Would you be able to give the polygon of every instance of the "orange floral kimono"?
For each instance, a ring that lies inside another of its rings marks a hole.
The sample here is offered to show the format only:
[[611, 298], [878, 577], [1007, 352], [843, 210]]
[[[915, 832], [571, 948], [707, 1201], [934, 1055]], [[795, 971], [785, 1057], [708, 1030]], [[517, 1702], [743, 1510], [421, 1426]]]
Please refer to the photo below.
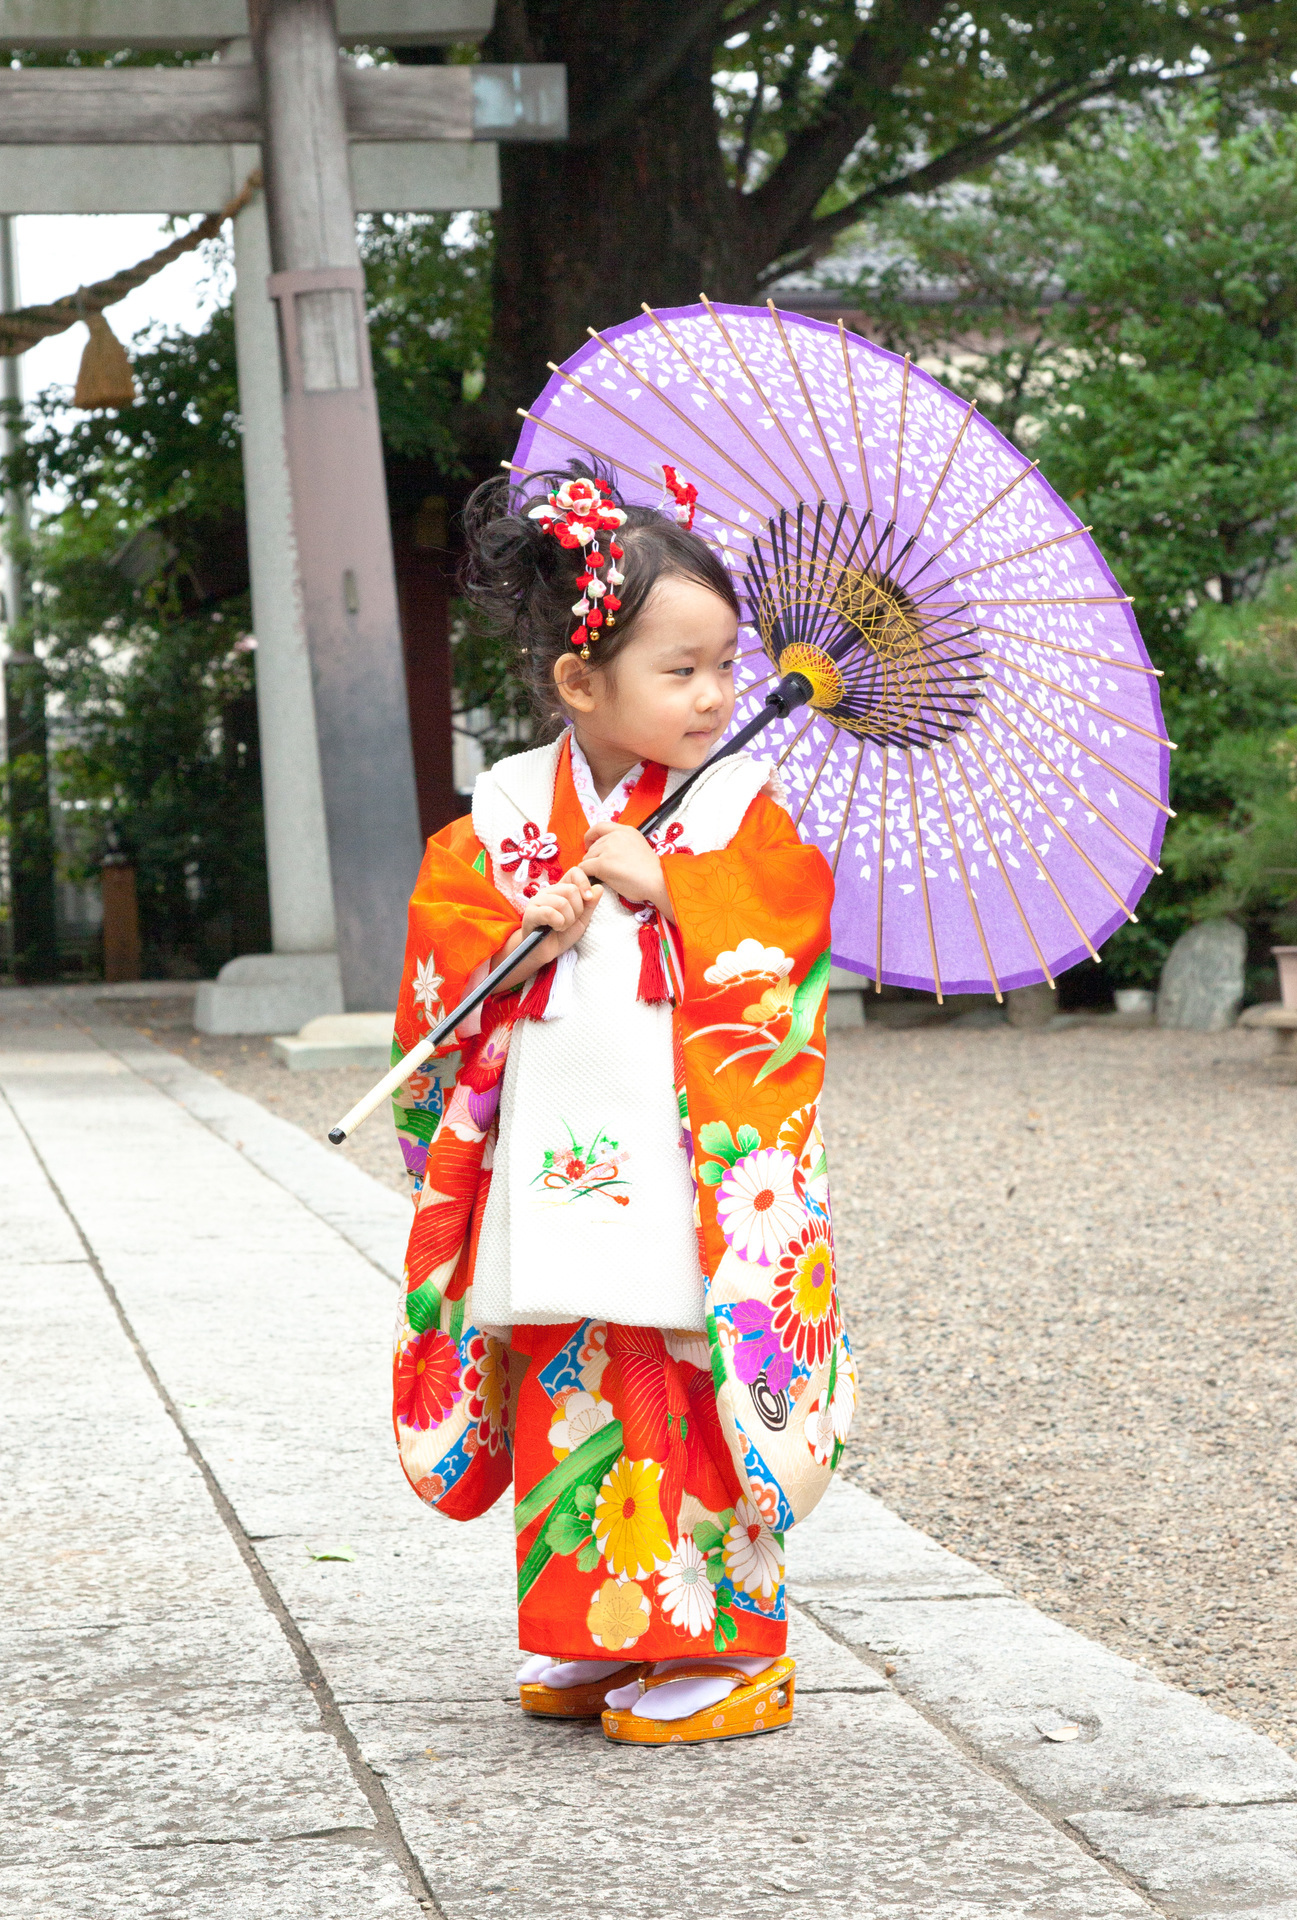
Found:
[[[564, 1324], [476, 1325], [473, 1277], [495, 1160], [502, 1083], [517, 1023], [543, 1015], [548, 969], [522, 990], [492, 999], [397, 1096], [396, 1123], [416, 1190], [394, 1364], [394, 1424], [402, 1466], [419, 1497], [454, 1519], [479, 1515], [514, 1483], [521, 1647], [559, 1659], [777, 1654], [785, 1648], [784, 1535], [820, 1499], [841, 1454], [856, 1399], [855, 1372], [837, 1301], [825, 1155], [819, 1124], [832, 884], [823, 856], [801, 844], [762, 764], [738, 754], [699, 781], [666, 831], [655, 837], [677, 924], [640, 912], [646, 973], [667, 982], [680, 1144], [691, 1178], [706, 1332], [633, 1325], [591, 1316]], [[457, 821], [430, 840], [413, 898], [393, 1057], [409, 1049], [465, 992], [519, 925], [525, 897], [581, 860], [586, 828], [566, 741], [507, 761], [486, 776], [515, 797], [521, 829], [490, 849], [470, 818]], [[615, 1157], [573, 1139], [536, 1177], [604, 1205], [628, 1182]], [[648, 765], [619, 818], [635, 826], [659, 803], [668, 775]]]

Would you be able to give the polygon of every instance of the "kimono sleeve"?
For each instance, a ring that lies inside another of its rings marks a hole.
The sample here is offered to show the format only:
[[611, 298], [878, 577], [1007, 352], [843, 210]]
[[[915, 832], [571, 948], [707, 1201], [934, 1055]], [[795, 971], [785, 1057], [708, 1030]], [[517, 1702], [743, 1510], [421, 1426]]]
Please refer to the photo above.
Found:
[[720, 852], [664, 858], [663, 873], [675, 915], [683, 965], [686, 1002], [713, 998], [718, 987], [749, 975], [754, 985], [766, 977], [762, 955], [741, 943], [753, 942], [778, 952], [793, 965], [769, 977], [803, 981], [823, 957], [826, 987], [833, 881], [823, 854], [800, 843], [787, 810], [763, 793], [754, 798], [731, 844]]
[[[393, 1041], [393, 1064], [446, 1015], [466, 993], [473, 974], [496, 953], [520, 923], [520, 916], [491, 883], [488, 858], [467, 818], [454, 822], [429, 840], [409, 907], [406, 952]], [[394, 1097], [394, 1118], [408, 1173], [418, 1182], [444, 1104], [445, 1089], [436, 1073], [421, 1071], [411, 1076]], [[458, 1043], [452, 1035], [433, 1058], [454, 1055]]]

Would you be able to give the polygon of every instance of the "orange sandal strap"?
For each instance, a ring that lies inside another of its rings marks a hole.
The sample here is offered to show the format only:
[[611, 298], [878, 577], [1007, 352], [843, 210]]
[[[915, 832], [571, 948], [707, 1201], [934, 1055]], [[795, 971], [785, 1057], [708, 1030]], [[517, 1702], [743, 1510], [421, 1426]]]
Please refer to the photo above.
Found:
[[[632, 1710], [607, 1709], [601, 1717], [604, 1733], [610, 1740], [632, 1744], [657, 1745], [711, 1741], [773, 1732], [792, 1723], [796, 1663], [789, 1656], [776, 1656], [769, 1667], [756, 1676], [742, 1675], [743, 1684], [718, 1703], [674, 1722], [641, 1717]], [[649, 1686], [660, 1685], [676, 1675], [650, 1676]], [[720, 1664], [705, 1663], [703, 1670], [724, 1671]]]

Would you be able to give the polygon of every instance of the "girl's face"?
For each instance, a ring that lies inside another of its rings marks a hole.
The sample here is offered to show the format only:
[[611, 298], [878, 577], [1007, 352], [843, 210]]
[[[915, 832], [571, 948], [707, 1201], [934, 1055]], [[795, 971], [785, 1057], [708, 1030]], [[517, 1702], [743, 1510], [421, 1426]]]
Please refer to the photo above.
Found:
[[588, 666], [574, 654], [557, 662], [554, 675], [584, 750], [614, 759], [624, 758], [628, 768], [638, 760], [652, 760], [671, 768], [689, 770], [699, 766], [719, 742], [730, 721], [735, 701], [734, 660], [737, 637], [737, 618], [721, 598], [697, 582], [667, 575], [659, 580], [636, 619], [634, 634], [607, 671], [597, 668], [597, 642]]

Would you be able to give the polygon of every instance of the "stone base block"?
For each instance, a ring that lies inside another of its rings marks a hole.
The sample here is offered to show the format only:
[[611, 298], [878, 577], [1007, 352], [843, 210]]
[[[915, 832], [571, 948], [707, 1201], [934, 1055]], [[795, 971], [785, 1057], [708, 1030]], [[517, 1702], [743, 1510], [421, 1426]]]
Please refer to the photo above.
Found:
[[330, 1014], [307, 1022], [298, 1035], [278, 1037], [273, 1042], [273, 1053], [292, 1071], [301, 1071], [360, 1066], [378, 1075], [385, 1073], [390, 1063], [395, 1013], [371, 1013]]
[[1057, 993], [1046, 984], [1042, 982], [1007, 991], [1005, 998], [1004, 1016], [1010, 1026], [1022, 1029], [1043, 1029], [1049, 1027], [1057, 1011]]
[[861, 989], [845, 989], [831, 988], [828, 993], [825, 1014], [826, 1031], [850, 1028], [859, 1028], [865, 1026], [864, 995]]
[[338, 958], [334, 953], [288, 954], [243, 955], [225, 964], [215, 981], [200, 981], [195, 999], [194, 1024], [198, 1031], [213, 1034], [295, 1034], [305, 1023], [321, 1015], [340, 1014], [344, 1006]]
[[872, 984], [865, 976], [850, 969], [834, 966], [831, 970], [825, 1017], [826, 1030], [858, 1028], [865, 1024], [864, 993]]

